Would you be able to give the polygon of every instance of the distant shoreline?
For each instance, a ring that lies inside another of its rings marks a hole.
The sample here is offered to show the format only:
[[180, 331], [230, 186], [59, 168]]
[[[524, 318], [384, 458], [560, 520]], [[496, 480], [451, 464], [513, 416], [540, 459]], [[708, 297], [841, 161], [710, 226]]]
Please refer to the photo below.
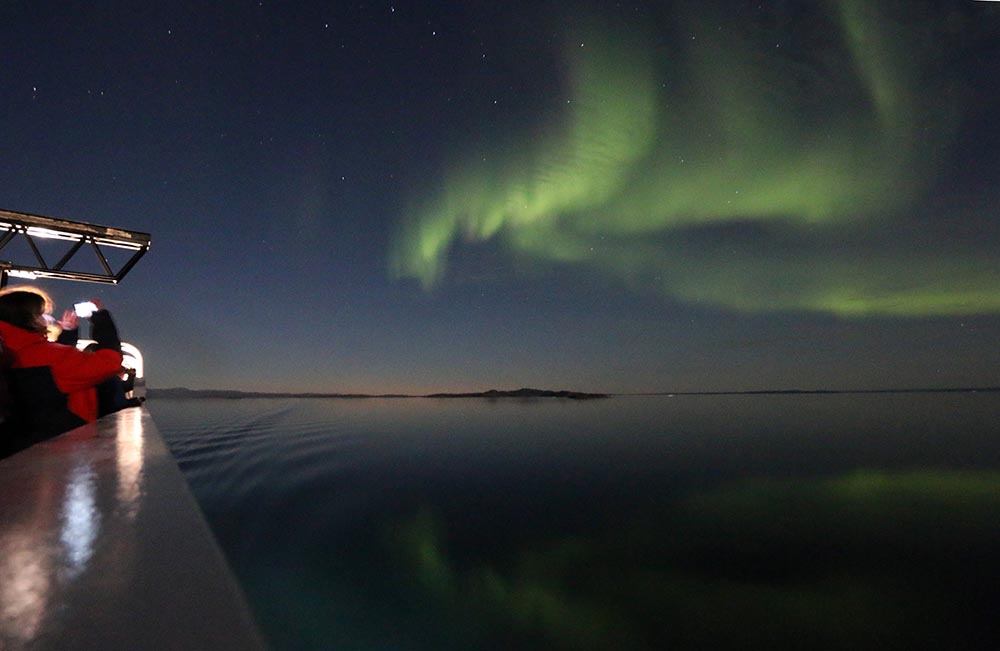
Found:
[[636, 393], [610, 394], [608, 395], [633, 396], [711, 396], [734, 395], [797, 395], [801, 394], [810, 395], [837, 394], [890, 394], [913, 393], [961, 393], [1000, 392], [1000, 387], [955, 387], [951, 388], [900, 388], [878, 389], [792, 389], [770, 390], [718, 391], [687, 391]]
[[609, 394], [591, 393], [561, 390], [556, 391], [526, 388], [508, 391], [490, 390], [482, 392], [460, 393], [406, 394], [365, 394], [343, 393], [304, 393], [282, 392], [250, 392], [227, 390], [196, 390], [184, 388], [151, 389], [147, 389], [147, 397], [154, 399], [213, 399], [278, 398], [326, 398], [349, 399], [394, 398], [477, 398], [496, 399], [525, 398], [554, 398], [578, 400], [600, 399], [610, 397]]
[[487, 399], [536, 398], [554, 398], [576, 400], [585, 400], [635, 396], [713, 396], [867, 394], [960, 393], [1000, 392], [1000, 387], [914, 388], [882, 389], [795, 389], [728, 391], [688, 391], [628, 393], [591, 393], [561, 390], [556, 391], [526, 388], [508, 391], [492, 390], [476, 392], [419, 394], [381, 394], [294, 392], [253, 392], [229, 390], [201, 390], [176, 387], [161, 389], [148, 388], [147, 396], [152, 399], [284, 399], [294, 398], [317, 399], [436, 398], [483, 398]]

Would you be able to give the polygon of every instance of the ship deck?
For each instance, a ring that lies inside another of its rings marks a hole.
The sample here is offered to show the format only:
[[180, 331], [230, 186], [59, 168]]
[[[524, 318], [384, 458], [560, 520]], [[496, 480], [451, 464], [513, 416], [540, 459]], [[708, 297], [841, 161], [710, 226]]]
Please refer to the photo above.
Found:
[[211, 648], [216, 649], [258, 649], [265, 648], [244, 597], [180, 471], [146, 409], [132, 407], [0, 460], [0, 648], [65, 649]]

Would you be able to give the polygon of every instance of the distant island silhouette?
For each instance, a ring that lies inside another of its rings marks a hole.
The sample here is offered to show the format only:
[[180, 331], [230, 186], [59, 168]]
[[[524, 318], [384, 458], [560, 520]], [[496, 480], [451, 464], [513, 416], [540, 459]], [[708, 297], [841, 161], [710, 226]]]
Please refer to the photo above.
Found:
[[514, 390], [499, 390], [493, 389], [481, 392], [440, 393], [424, 394], [370, 394], [348, 393], [292, 392], [253, 392], [230, 390], [205, 390], [177, 387], [159, 389], [149, 388], [146, 396], [155, 399], [202, 399], [309, 398], [369, 399], [378, 398], [483, 398], [490, 399], [529, 398], [555, 398], [575, 400], [601, 399], [616, 396], [714, 396], [741, 395], [816, 395], [841, 394], [957, 393], [1000, 392], [1000, 387], [902, 388], [874, 389], [790, 389], [723, 391], [673, 391], [634, 393], [592, 393], [563, 390], [548, 390], [529, 388], [522, 388]]
[[422, 396], [429, 398], [536, 398], [540, 397], [565, 398], [577, 400], [607, 398], [610, 394], [596, 393], [590, 393], [562, 390], [556, 391], [527, 388], [523, 388], [511, 391], [489, 390], [484, 392], [462, 393], [439, 393]]

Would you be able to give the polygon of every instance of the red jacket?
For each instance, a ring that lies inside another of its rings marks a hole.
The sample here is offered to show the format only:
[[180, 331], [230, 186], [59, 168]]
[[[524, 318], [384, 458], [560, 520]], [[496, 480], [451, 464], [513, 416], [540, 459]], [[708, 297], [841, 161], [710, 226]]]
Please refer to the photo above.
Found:
[[120, 352], [108, 349], [98, 350], [90, 353], [79, 351], [73, 346], [49, 342], [43, 334], [24, 330], [0, 320], [0, 334], [12, 369], [49, 366], [57, 388], [66, 395], [69, 410], [88, 422], [96, 420], [99, 411], [95, 386], [116, 374], [120, 369], [123, 358]]

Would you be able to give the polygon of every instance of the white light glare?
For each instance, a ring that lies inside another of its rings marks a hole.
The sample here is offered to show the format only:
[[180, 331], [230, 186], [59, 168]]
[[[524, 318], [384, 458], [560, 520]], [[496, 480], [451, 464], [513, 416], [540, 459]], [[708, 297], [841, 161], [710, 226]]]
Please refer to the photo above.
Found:
[[54, 239], [72, 241], [79, 241], [84, 238], [79, 235], [61, 232], [39, 227], [30, 227], [26, 229], [26, 233], [31, 236], [46, 239]]
[[[126, 342], [122, 342], [121, 347], [121, 351], [123, 355], [123, 365], [136, 371], [136, 379], [144, 379], [144, 363], [142, 354], [136, 346]], [[76, 345], [79, 350], [83, 351], [90, 345], [96, 343], [93, 339], [79, 339]]]

